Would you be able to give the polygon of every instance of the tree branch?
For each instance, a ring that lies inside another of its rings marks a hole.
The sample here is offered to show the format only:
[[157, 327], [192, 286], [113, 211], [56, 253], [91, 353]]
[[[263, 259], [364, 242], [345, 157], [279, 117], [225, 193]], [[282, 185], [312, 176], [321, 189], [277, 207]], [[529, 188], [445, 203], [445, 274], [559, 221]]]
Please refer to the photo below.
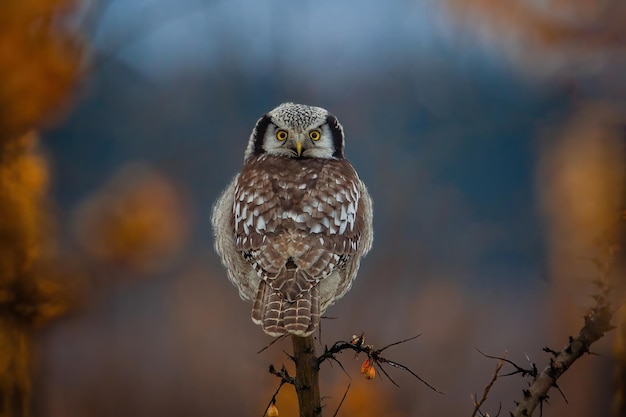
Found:
[[319, 363], [315, 353], [314, 340], [313, 336], [301, 337], [292, 335], [292, 339], [296, 369], [295, 386], [298, 398], [300, 414], [301, 417], [321, 417], [322, 408], [319, 387]]
[[528, 389], [524, 391], [524, 398], [518, 404], [513, 414], [514, 417], [530, 417], [537, 406], [548, 398], [548, 391], [555, 386], [558, 390], [557, 379], [579, 358], [584, 354], [589, 352], [591, 345], [598, 340], [607, 332], [614, 328], [610, 323], [613, 313], [604, 295], [598, 295], [596, 304], [586, 316], [584, 325], [576, 337], [570, 337], [569, 343], [559, 352], [554, 351], [549, 365], [540, 373], [536, 377]]
[[[359, 336], [353, 336], [349, 342], [343, 341], [335, 342], [330, 348], [326, 346], [321, 356], [316, 356], [313, 336], [301, 337], [292, 335], [293, 356], [288, 355], [296, 364], [296, 374], [293, 378], [283, 365], [279, 371], [271, 364], [268, 371], [280, 379], [280, 385], [269, 402], [265, 410], [266, 415], [270, 416], [270, 410], [278, 412], [275, 406], [277, 395], [283, 385], [288, 384], [294, 385], [298, 396], [299, 410], [299, 417], [321, 417], [322, 409], [319, 385], [319, 371], [321, 364], [325, 361], [332, 361], [338, 364], [344, 373], [349, 376], [341, 363], [335, 355], [345, 350], [351, 350], [357, 353], [365, 353], [367, 358], [361, 367], [361, 372], [368, 380], [375, 377], [375, 365], [396, 386], [398, 385], [383, 368], [383, 364], [402, 369], [412, 375], [434, 391], [443, 394], [406, 366], [382, 356], [382, 352], [391, 347], [414, 339], [418, 336], [392, 343], [380, 349], [376, 349], [371, 345], [366, 345], [363, 334]], [[337, 414], [346, 397], [349, 387], [348, 386], [333, 417]]]

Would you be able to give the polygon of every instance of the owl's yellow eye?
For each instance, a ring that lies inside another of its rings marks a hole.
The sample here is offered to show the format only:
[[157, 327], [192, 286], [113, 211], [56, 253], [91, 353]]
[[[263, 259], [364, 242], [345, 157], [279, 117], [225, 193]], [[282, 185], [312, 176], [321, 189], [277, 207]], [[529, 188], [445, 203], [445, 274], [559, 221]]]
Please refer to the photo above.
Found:
[[309, 137], [312, 139], [310, 140], [316, 141], [320, 139], [321, 138], [321, 134], [319, 130], [313, 130], [309, 132]]
[[284, 130], [277, 130], [276, 134], [276, 138], [280, 141], [283, 141], [287, 139], [288, 137], [288, 132]]

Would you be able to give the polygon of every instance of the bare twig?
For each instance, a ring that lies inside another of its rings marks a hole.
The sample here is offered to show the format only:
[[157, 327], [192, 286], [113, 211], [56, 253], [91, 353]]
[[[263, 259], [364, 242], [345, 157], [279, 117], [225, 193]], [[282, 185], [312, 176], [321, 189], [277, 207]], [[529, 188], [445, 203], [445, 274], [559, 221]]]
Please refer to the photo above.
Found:
[[269, 343], [257, 352], [258, 355], [270, 347], [275, 343], [283, 339], [286, 335], [282, 335], [274, 339]]
[[285, 380], [281, 381], [278, 387], [273, 395], [270, 400], [263, 413], [262, 417], [265, 417], [269, 409], [274, 403], [275, 406], [276, 401], [276, 397], [284, 384], [285, 382], [283, 381]]
[[[476, 394], [472, 395], [472, 399], [474, 404], [474, 408], [473, 412], [471, 416], [474, 417], [478, 414], [480, 416], [485, 416], [480, 410], [481, 407], [487, 399], [489, 393], [493, 385], [497, 379], [500, 371], [506, 360], [508, 349], [506, 349], [502, 357], [498, 361], [495, 369], [490, 380], [484, 389], [482, 397], [478, 400], [476, 400]], [[480, 354], [489, 358], [494, 358], [484, 354], [478, 349], [477, 349]]]
[[336, 417], [340, 409], [344, 402], [351, 385], [352, 384], [348, 384], [348, 385], [337, 408], [334, 414], [333, 413], [333, 417]]
[[289, 375], [289, 374], [284, 365], [281, 367], [280, 371], [277, 371], [275, 367], [271, 364], [269, 367], [269, 372], [278, 377], [281, 379], [281, 384], [287, 383], [293, 385], [295, 385], [295, 379]]
[[269, 365], [269, 372], [274, 375], [280, 378], [280, 383], [278, 387], [271, 398], [265, 409], [263, 413], [263, 417], [267, 414], [270, 407], [276, 403], [276, 398], [284, 384], [289, 384], [295, 386], [295, 379], [291, 376], [289, 374], [287, 370], [284, 365], [278, 371], [273, 365]]
[[389, 344], [379, 350], [379, 352], [382, 352], [390, 347], [404, 343], [415, 339], [421, 336], [421, 334], [418, 334], [418, 335]]
[[504, 357], [494, 356], [488, 355], [477, 349], [484, 357], [491, 359], [495, 359], [509, 364], [515, 368], [515, 370], [509, 373], [502, 375], [503, 376], [509, 376], [517, 374], [521, 374], [523, 377], [529, 375], [534, 378], [538, 375], [538, 371], [535, 364], [531, 362], [527, 356], [527, 359], [531, 365], [531, 369], [526, 369], [521, 367], [512, 361], [507, 359]]

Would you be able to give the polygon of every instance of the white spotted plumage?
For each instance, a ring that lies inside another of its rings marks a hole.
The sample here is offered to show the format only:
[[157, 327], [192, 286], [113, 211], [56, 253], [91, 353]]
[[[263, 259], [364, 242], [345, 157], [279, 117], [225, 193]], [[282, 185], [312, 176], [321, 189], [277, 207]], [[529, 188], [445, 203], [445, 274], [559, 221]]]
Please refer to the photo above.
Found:
[[[215, 247], [227, 269], [229, 278], [238, 287], [241, 298], [254, 300], [252, 318], [268, 334], [276, 336], [286, 333], [304, 336], [314, 332], [325, 309], [347, 292], [358, 271], [361, 257], [369, 251], [372, 243], [372, 205], [368, 192], [354, 169], [343, 156], [344, 144], [343, 129], [334, 116], [321, 108], [289, 103], [284, 103], [258, 120], [246, 150], [243, 169], [221, 196], [214, 207], [212, 221], [215, 233]], [[278, 131], [287, 133], [279, 138]], [[313, 136], [311, 130], [320, 133]]]

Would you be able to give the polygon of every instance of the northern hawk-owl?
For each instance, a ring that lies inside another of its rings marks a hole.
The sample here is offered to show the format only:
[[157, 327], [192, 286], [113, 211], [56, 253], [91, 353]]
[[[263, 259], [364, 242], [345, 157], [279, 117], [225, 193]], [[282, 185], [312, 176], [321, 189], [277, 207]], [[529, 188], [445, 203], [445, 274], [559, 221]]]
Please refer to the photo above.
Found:
[[227, 270], [229, 279], [238, 287], [241, 298], [254, 301], [251, 319], [272, 337], [289, 333], [305, 337], [314, 331], [326, 309], [349, 290], [359, 268], [361, 258], [372, 247], [372, 201], [365, 186], [350, 163], [344, 157], [344, 135], [342, 126], [335, 117], [323, 108], [285, 102], [260, 118], [251, 134], [244, 158], [243, 168], [218, 199], [213, 209], [212, 220], [215, 237], [215, 247]]

